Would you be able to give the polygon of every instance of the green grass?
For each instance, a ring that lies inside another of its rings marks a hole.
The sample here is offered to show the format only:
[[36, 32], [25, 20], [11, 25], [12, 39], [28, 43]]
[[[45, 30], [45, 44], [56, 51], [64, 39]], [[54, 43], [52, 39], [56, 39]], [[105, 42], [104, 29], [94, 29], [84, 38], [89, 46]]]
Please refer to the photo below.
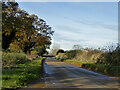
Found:
[[97, 72], [98, 72], [109, 75], [114, 76], [120, 78], [120, 74], [119, 69], [120, 71], [120, 66], [111, 65], [97, 64], [84, 62], [80, 61], [70, 60], [65, 60], [63, 61], [69, 64], [83, 68]]
[[41, 60], [44, 58], [40, 58], [36, 60], [29, 61], [23, 64], [18, 64], [17, 67], [15, 67], [11, 69], [4, 69], [2, 73], [2, 86], [3, 90], [5, 88], [10, 88], [14, 89], [19, 88], [27, 84], [36, 79], [41, 77], [42, 75], [42, 69]]
[[88, 62], [78, 61], [73, 60], [67, 59], [69, 60], [63, 60], [65, 61], [78, 64], [86, 64]]

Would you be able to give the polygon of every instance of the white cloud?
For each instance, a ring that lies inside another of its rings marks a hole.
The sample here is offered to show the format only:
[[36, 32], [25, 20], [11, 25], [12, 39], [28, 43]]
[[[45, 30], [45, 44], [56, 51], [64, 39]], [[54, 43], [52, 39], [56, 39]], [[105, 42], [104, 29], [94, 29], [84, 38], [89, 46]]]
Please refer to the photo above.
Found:
[[77, 26], [66, 26], [68, 25], [61, 27], [63, 26], [61, 26], [57, 28], [57, 25], [55, 29], [56, 31], [53, 37], [53, 42], [55, 42], [60, 43], [60, 47], [66, 50], [67, 49], [71, 49], [73, 45], [78, 44], [82, 45], [84, 47], [100, 47], [106, 45], [106, 43], [110, 43], [109, 42], [113, 43], [117, 43], [118, 39], [118, 32], [117, 30], [113, 30], [109, 28], [104, 27], [100, 27], [98, 28], [94, 27], [94, 25], [89, 26], [91, 25], [79, 24], [81, 23], [77, 24], [79, 25], [75, 24]]

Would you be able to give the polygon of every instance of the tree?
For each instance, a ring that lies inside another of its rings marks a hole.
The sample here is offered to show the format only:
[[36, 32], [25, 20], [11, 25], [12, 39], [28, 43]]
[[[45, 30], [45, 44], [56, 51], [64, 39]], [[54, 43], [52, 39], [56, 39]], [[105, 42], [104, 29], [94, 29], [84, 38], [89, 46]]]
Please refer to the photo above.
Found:
[[47, 52], [45, 46], [38, 46], [37, 48], [36, 46], [36, 51], [39, 53], [36, 53], [40, 56], [41, 56]]
[[2, 48], [6, 50], [9, 46], [10, 44], [13, 40], [15, 36], [16, 32], [19, 27], [19, 20], [17, 19], [18, 9], [18, 3], [14, 2], [2, 2]]
[[78, 45], [75, 45], [71, 48], [74, 50], [78, 50], [82, 49], [82, 46], [81, 46], [77, 44]]
[[2, 11], [3, 16], [3, 20], [2, 24], [3, 26], [3, 30], [2, 34], [3, 38], [2, 40], [3, 42], [3, 46], [2, 48], [6, 50], [8, 48], [11, 46], [11, 50], [14, 46], [19, 46], [15, 49], [20, 49], [24, 51], [22, 52], [29, 53], [34, 49], [39, 46], [43, 46], [45, 49], [50, 47], [51, 41], [51, 36], [53, 35], [54, 31], [52, 31], [50, 26], [46, 24], [46, 22], [42, 19], [35, 15], [34, 14], [30, 15], [25, 11], [18, 8], [18, 3], [14, 2], [5, 2], [1, 3], [3, 4], [3, 13]]
[[42, 46], [41, 45], [45, 47], [45, 48], [49, 48], [50, 43], [51, 45], [50, 39], [51, 41], [51, 35], [55, 32], [51, 31], [51, 27], [48, 26], [44, 20], [40, 19], [37, 19], [39, 18], [35, 15], [28, 15], [26, 16], [25, 16], [23, 20], [24, 24], [23, 27], [25, 27], [21, 29], [20, 32], [17, 33], [16, 37], [17, 37], [15, 42], [18, 44], [23, 51], [23, 52], [28, 53], [30, 53], [33, 47], [34, 48], [38, 46]]
[[57, 55], [60, 53], [64, 53], [66, 52], [62, 49], [59, 49], [56, 54]]

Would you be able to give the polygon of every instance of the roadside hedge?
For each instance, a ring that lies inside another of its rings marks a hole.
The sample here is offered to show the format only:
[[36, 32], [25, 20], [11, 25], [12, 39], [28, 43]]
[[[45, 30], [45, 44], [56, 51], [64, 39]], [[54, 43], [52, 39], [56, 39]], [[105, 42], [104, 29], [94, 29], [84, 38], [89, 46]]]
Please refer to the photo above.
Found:
[[28, 60], [25, 54], [21, 53], [7, 53], [3, 52], [2, 55], [2, 64], [3, 68], [9, 68], [14, 67], [18, 64], [22, 64], [26, 62], [27, 60], [28, 62]]

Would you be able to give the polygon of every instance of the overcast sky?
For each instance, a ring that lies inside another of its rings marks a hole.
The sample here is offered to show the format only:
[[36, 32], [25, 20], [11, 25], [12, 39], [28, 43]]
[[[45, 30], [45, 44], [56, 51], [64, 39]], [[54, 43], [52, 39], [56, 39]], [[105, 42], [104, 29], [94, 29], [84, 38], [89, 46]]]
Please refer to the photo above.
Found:
[[47, 24], [51, 26], [53, 31], [55, 31], [54, 35], [52, 38], [52, 43], [60, 44], [60, 48], [67, 50], [67, 49], [71, 49], [73, 45], [78, 44], [82, 46], [83, 47], [92, 47], [94, 48], [101, 47], [109, 43], [117, 43], [118, 41], [118, 3], [116, 2], [74, 2], [43, 2], [19, 2], [19, 4], [20, 8], [25, 10], [26, 11], [31, 14], [35, 14], [39, 16], [39, 18], [40, 18], [44, 19], [47, 23]]

